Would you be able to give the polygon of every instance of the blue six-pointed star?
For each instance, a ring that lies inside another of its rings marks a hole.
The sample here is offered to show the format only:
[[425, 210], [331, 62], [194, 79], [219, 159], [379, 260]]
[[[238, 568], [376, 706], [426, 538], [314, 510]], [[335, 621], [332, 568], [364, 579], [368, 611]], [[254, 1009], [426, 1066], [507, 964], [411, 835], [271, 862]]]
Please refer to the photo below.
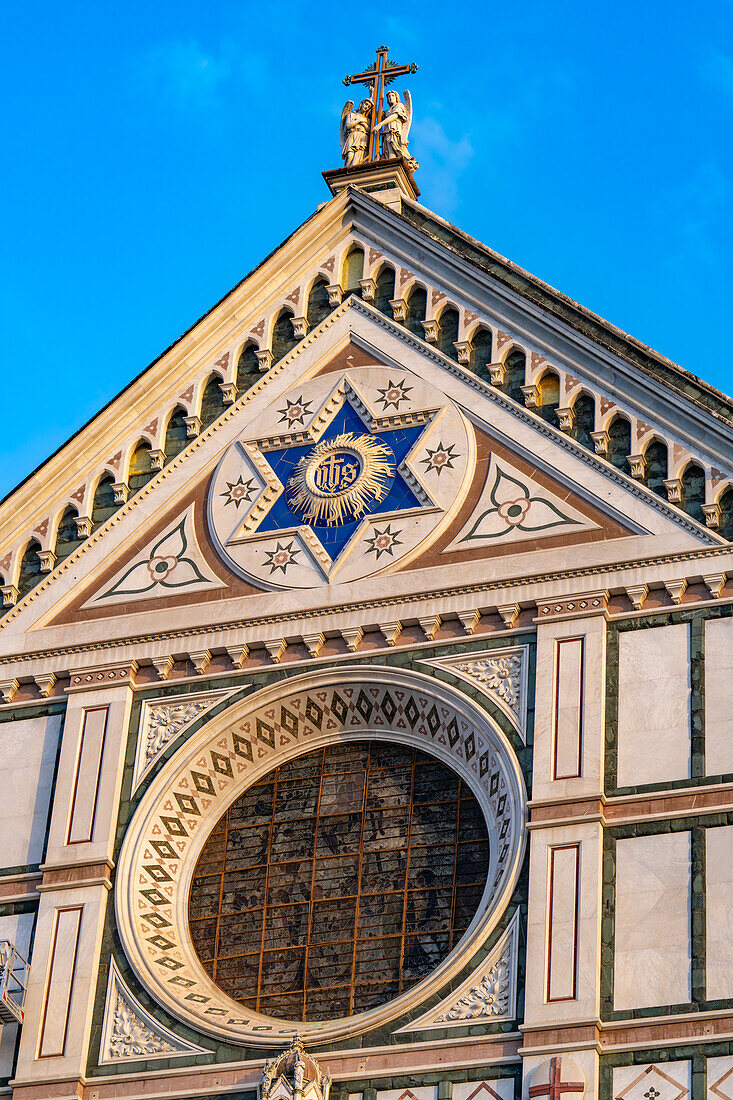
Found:
[[[421, 503], [399, 472], [399, 467], [425, 429], [426, 425], [382, 429], [378, 432], [371, 432], [348, 401], [344, 400], [343, 404], [321, 436], [312, 443], [264, 452], [264, 456], [281, 482], [286, 488], [294, 468], [303, 456], [309, 455], [316, 443], [326, 442], [344, 433], [352, 433], [357, 436], [367, 434], [373, 439], [388, 446], [394, 456], [394, 475], [386, 495], [369, 509], [369, 515], [422, 507]], [[334, 562], [363, 520], [363, 515], [337, 525], [317, 525], [318, 538]], [[258, 533], [292, 528], [305, 522], [304, 518], [289, 506], [286, 492], [282, 492], [258, 528]]]

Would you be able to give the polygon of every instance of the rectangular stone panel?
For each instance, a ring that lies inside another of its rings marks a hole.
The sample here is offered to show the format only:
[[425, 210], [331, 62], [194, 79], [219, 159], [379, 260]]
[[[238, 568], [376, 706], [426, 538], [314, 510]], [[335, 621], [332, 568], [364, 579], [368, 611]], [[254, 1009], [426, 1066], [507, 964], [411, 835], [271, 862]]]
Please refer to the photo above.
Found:
[[620, 1010], [687, 1003], [691, 997], [691, 892], [690, 833], [686, 831], [618, 840], [616, 847], [616, 893], [614, 1007]]
[[709, 1000], [733, 998], [733, 862], [730, 857], [733, 843], [733, 826], [706, 829], [706, 995]]
[[64, 1055], [76, 964], [79, 933], [83, 906], [56, 909], [51, 944], [51, 956], [44, 994], [44, 1005], [38, 1054], [40, 1058], [60, 1056]]
[[578, 886], [580, 847], [578, 843], [549, 848], [548, 928], [546, 957], [547, 987], [546, 998], [548, 1002], [570, 1000], [576, 997], [578, 922]]
[[83, 715], [75, 771], [71, 810], [66, 844], [72, 844], [90, 842], [93, 837], [94, 824], [109, 708], [105, 706], [86, 709]]
[[61, 722], [61, 715], [0, 723], [0, 758], [3, 763], [3, 797], [0, 801], [0, 835], [2, 839], [0, 866], [8, 868], [40, 863], [43, 858], [51, 790]]
[[733, 1100], [733, 1057], [729, 1055], [721, 1057], [707, 1059], [706, 1064], [707, 1086], [707, 1100]]
[[731, 685], [733, 674], [733, 617], [709, 620], [705, 624], [705, 741], [706, 775], [733, 773], [733, 711]]
[[557, 640], [556, 645], [556, 664], [553, 763], [553, 780], [576, 778], [581, 776], [584, 660], [584, 637]]
[[687, 623], [661, 627], [620, 632], [619, 637], [618, 707], [618, 757], [617, 780], [619, 786], [637, 786], [689, 778], [690, 773], [691, 747], [690, 728], [690, 632]]
[[416, 1086], [412, 1088], [396, 1089], [381, 1091], [376, 1092], [376, 1100], [437, 1100], [437, 1085], [433, 1086]]

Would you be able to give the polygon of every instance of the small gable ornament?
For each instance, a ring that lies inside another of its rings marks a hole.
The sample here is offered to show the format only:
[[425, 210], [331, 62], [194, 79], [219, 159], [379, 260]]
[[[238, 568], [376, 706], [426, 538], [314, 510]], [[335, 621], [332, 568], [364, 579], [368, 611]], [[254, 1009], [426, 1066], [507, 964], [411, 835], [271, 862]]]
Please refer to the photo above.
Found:
[[257, 1100], [328, 1100], [332, 1082], [330, 1069], [324, 1073], [316, 1059], [305, 1051], [301, 1038], [296, 1034], [287, 1050], [275, 1058], [266, 1060], [258, 1087]]

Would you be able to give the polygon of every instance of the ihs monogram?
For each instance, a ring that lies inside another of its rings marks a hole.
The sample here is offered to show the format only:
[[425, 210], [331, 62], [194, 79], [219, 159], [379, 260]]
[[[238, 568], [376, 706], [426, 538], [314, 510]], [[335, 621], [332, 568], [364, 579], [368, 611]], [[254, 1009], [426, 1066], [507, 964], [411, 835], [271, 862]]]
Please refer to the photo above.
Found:
[[405, 378], [396, 383], [389, 378], [387, 387], [377, 390], [382, 395], [378, 400], [384, 412], [391, 405], [397, 410], [402, 402], [409, 400], [407, 394], [414, 388], [405, 385]]

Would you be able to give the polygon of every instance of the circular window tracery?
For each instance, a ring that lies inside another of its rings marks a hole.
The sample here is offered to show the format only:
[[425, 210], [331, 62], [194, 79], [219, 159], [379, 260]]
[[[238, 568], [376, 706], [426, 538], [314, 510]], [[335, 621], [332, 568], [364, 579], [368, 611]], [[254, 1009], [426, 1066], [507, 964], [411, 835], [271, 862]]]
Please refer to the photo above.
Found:
[[485, 887], [489, 861], [488, 831], [476, 798], [464, 781], [434, 757], [405, 745], [368, 741], [325, 746], [280, 766], [242, 794], [213, 829], [201, 853], [194, 874], [188, 909], [193, 944], [206, 970], [220, 988], [245, 1007], [279, 1019], [315, 1021], [341, 1018], [376, 1007], [406, 991], [440, 964], [465, 933], [479, 905]]
[[273, 684], [238, 702], [185, 738], [148, 785], [127, 828], [117, 864], [115, 903], [117, 927], [127, 959], [152, 998], [186, 1024], [212, 1036], [259, 1046], [278, 1044], [292, 1037], [294, 1023], [244, 1006], [223, 990], [205, 969], [192, 941], [189, 906], [192, 882], [202, 851], [221, 818], [240, 796], [277, 768], [320, 748], [369, 740], [426, 751], [457, 776], [475, 796], [488, 831], [488, 875], [479, 905], [461, 941], [424, 977], [388, 1001], [345, 1017], [297, 1022], [300, 1034], [331, 1043], [389, 1023], [440, 991], [462, 969], [496, 926], [516, 884], [525, 844], [526, 793], [518, 761], [505, 736], [488, 715], [459, 692], [432, 677], [409, 670], [371, 665], [349, 667], [346, 684], [343, 669], [325, 670]]

